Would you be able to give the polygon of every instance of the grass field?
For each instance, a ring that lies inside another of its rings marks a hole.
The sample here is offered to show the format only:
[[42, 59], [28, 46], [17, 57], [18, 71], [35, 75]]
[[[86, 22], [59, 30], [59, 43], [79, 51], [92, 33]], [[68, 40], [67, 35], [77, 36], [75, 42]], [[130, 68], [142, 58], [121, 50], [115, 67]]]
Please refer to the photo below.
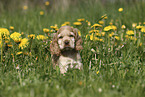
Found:
[[[87, 2], [81, 2], [74, 6], [72, 5], [66, 10], [50, 10], [51, 2], [49, 6], [45, 5], [43, 6], [34, 8], [34, 7], [25, 6], [19, 9], [15, 10], [2, 10], [0, 14], [0, 43], [1, 41], [0, 50], [0, 93], [0, 97], [144, 97], [145, 95], [145, 26], [145, 2], [141, 1], [136, 3], [128, 3], [124, 2], [120, 3], [108, 3], [103, 5], [99, 2], [93, 2], [91, 0]], [[84, 49], [80, 51], [82, 57], [83, 65], [83, 71], [75, 70], [69, 70], [65, 76], [60, 73], [58, 67], [55, 71], [52, 67], [49, 46], [51, 42], [51, 34], [56, 32], [62, 25], [69, 25], [77, 28], [81, 31], [79, 33], [83, 40], [83, 45]]]

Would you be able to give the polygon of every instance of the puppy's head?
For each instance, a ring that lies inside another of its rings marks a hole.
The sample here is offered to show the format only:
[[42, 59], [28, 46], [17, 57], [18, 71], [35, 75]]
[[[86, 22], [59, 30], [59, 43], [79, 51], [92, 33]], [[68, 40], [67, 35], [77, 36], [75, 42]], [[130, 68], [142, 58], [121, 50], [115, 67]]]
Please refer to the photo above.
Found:
[[69, 50], [73, 50], [73, 49], [77, 51], [83, 49], [82, 44], [82, 40], [80, 36], [79, 36], [77, 32], [78, 30], [75, 28], [73, 28], [69, 26], [64, 26], [60, 28], [54, 36], [51, 44], [50, 45], [50, 50], [52, 54], [60, 55], [61, 51]]
[[60, 50], [68, 50], [76, 48], [75, 47], [75, 34], [73, 33], [73, 29], [71, 27], [67, 26], [68, 27], [61, 27], [58, 34], [57, 39], [58, 37], [58, 43]]

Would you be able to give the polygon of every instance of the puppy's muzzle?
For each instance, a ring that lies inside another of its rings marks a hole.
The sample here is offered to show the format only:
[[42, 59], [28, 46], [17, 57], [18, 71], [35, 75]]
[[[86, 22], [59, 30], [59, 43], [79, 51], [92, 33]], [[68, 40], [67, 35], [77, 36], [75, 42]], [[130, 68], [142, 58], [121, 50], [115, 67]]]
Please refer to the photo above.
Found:
[[65, 43], [65, 45], [69, 45], [69, 41], [67, 40], [63, 43]]
[[70, 43], [69, 40], [66, 40], [64, 41], [65, 47], [70, 47]]

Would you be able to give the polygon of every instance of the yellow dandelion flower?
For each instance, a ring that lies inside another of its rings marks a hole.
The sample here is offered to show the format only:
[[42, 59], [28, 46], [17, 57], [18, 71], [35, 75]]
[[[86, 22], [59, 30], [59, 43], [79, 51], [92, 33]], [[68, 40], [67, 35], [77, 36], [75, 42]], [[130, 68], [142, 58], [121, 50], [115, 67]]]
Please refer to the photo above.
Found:
[[66, 25], [70, 25], [70, 22], [65, 22]]
[[113, 35], [114, 34], [109, 34], [109, 37], [112, 37]]
[[14, 46], [10, 44], [6, 45], [9, 47], [13, 47]]
[[130, 37], [127, 35], [124, 36], [128, 39]]
[[13, 53], [12, 55], [11, 53], [12, 57], [14, 57]]
[[119, 8], [118, 11], [121, 12], [123, 11], [123, 8]]
[[110, 26], [106, 26], [104, 29], [104, 31], [108, 31], [111, 30]]
[[30, 55], [31, 53], [32, 52], [28, 53], [30, 52], [23, 52], [24, 55]]
[[103, 18], [107, 15], [106, 14], [102, 16], [100, 17]]
[[82, 25], [82, 23], [80, 22], [74, 22], [73, 25]]
[[104, 23], [104, 21], [98, 21], [100, 22], [98, 23], [103, 25]]
[[22, 49], [26, 48], [29, 44], [28, 40], [29, 39], [26, 38], [22, 39], [20, 45], [19, 43], [19, 48]]
[[99, 30], [92, 30], [96, 33], [97, 32], [98, 34]]
[[91, 30], [90, 32], [89, 30], [89, 33], [93, 33], [94, 31], [95, 30]]
[[139, 43], [139, 46], [142, 46], [142, 43]]
[[90, 33], [94, 33], [95, 32], [96, 33], [97, 32], [98, 34], [99, 30], [92, 30], [88, 32]]
[[12, 26], [10, 26], [10, 30], [14, 30], [14, 27]]
[[140, 29], [145, 26], [141, 26], [139, 25], [135, 27], [137, 28], [135, 29]]
[[91, 24], [92, 23], [88, 22], [88, 26], [91, 26]]
[[37, 37], [35, 37], [39, 40], [44, 40], [48, 38], [49, 37], [47, 37], [43, 35], [37, 35]]
[[78, 84], [81, 86], [83, 83], [81, 80]]
[[55, 30], [50, 30], [51, 33], [55, 33]]
[[23, 52], [17, 52], [16, 55], [24, 54], [23, 53]]
[[53, 25], [56, 27], [58, 27], [58, 24]]
[[93, 33], [95, 31], [92, 30], [90, 31], [89, 32], [89, 33]]
[[145, 25], [145, 22], [142, 23]]
[[64, 24], [60, 25], [62, 26], [66, 26], [65, 22]]
[[108, 24], [113, 25], [113, 23], [111, 22]]
[[127, 27], [124, 25], [122, 25], [121, 28], [124, 29]]
[[99, 74], [99, 71], [97, 71], [96, 74]]
[[57, 25], [53, 26], [50, 26], [50, 28], [54, 29], [58, 29]]
[[97, 41], [99, 41], [99, 38], [97, 37], [92, 38]]
[[4, 28], [0, 28], [0, 38], [4, 37], [5, 39], [9, 39], [8, 38], [10, 34], [8, 30], [9, 29]]
[[88, 38], [88, 34], [84, 37], [87, 39]]
[[9, 41], [7, 40], [5, 40], [5, 43], [9, 43]]
[[134, 35], [134, 31], [133, 30], [129, 30], [125, 33], [128, 35]]
[[49, 6], [50, 2], [48, 1], [46, 1], [45, 4], [47, 6]]
[[81, 22], [86, 20], [83, 18], [81, 19], [77, 19], [77, 21]]
[[104, 29], [104, 31], [115, 30], [117, 30], [117, 27], [113, 25], [109, 26], [106, 26]]
[[23, 10], [27, 10], [28, 8], [29, 7], [25, 5], [24, 7], [23, 5]]
[[63, 22], [65, 23], [60, 26], [63, 26], [70, 25], [70, 22]]
[[57, 29], [54, 30], [58, 31], [58, 27]]
[[112, 35], [114, 35], [114, 32], [111, 32]]
[[100, 42], [104, 42], [104, 40], [103, 39], [99, 39]]
[[11, 34], [10, 37], [16, 42], [20, 42], [22, 38], [21, 39], [21, 34], [17, 32], [15, 32]]
[[108, 19], [107, 14], [104, 15], [100, 17], [103, 19], [107, 19], [107, 17]]
[[132, 36], [128, 37], [132, 40], [136, 40], [135, 41], [138, 39]]
[[28, 35], [28, 38], [33, 39], [35, 39], [35, 34], [32, 34]]
[[104, 19], [107, 19], [109, 17], [105, 16]]
[[81, 36], [81, 32], [79, 31], [78, 30], [78, 35]]
[[98, 24], [93, 24], [95, 25], [91, 26], [91, 28], [96, 27], [102, 27], [102, 25]]
[[113, 30], [117, 30], [117, 27], [113, 25], [111, 26]]
[[133, 28], [136, 27], [137, 23], [133, 23], [132, 26]]
[[145, 32], [145, 27], [142, 27], [141, 30], [141, 32]]
[[55, 26], [51, 26], [49, 27], [53, 29], [54, 27]]
[[119, 40], [121, 39], [117, 36], [115, 36], [116, 41], [117, 40]]
[[101, 32], [101, 35], [104, 36], [105, 36], [105, 32]]
[[24, 35], [24, 32], [21, 32], [21, 35]]
[[44, 15], [44, 11], [40, 11], [39, 15], [40, 13], [40, 15]]
[[45, 28], [43, 28], [43, 32], [48, 33], [49, 31], [49, 29]]
[[95, 33], [96, 36], [101, 36], [101, 34], [99, 33]]
[[90, 40], [93, 40], [94, 37], [93, 32], [90, 36]]

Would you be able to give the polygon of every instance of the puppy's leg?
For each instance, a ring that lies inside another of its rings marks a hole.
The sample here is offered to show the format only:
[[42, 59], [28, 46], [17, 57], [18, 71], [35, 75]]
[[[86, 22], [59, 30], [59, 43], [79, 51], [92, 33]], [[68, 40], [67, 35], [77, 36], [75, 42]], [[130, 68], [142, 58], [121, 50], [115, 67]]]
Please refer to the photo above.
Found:
[[62, 74], [65, 74], [66, 73], [68, 69], [68, 64], [67, 66], [63, 66], [61, 63], [59, 66], [60, 70], [61, 75]]

